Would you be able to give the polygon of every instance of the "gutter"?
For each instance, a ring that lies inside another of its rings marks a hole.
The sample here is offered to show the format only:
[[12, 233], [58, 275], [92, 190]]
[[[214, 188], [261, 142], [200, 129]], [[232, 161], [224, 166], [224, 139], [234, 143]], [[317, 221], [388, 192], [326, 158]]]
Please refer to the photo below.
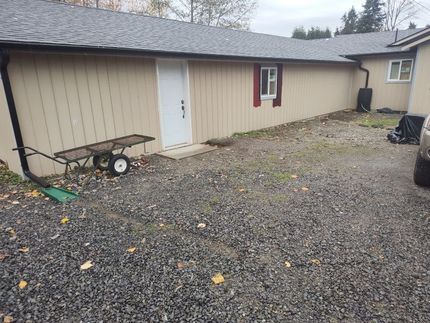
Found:
[[365, 88], [368, 88], [369, 81], [370, 71], [362, 66], [362, 61], [356, 57], [351, 56], [347, 55], [349, 56], [342, 56], [344, 57], [354, 61], [358, 63], [358, 67], [360, 70], [365, 72], [366, 74]]
[[[330, 60], [321, 60], [297, 58], [267, 57], [260, 57], [237, 55], [229, 55], [217, 54], [182, 52], [142, 49], [124, 48], [100, 46], [89, 46], [43, 43], [33, 43], [31, 42], [25, 43], [13, 41], [4, 41], [0, 40], [0, 46], [12, 50], [20, 50], [32, 52], [43, 52], [68, 53], [86, 55], [90, 54], [95, 55], [109, 55], [116, 56], [121, 55], [140, 56], [168, 58], [199, 59], [208, 60], [248, 61], [255, 62], [255, 61], [268, 62], [298, 63], [315, 64], [349, 64], [353, 63], [352, 61]], [[343, 58], [349, 59], [347, 56]]]
[[[3, 82], [3, 85], [8, 107], [12, 125], [17, 146], [18, 147], [23, 147], [24, 145], [22, 135], [15, 104], [7, 68], [9, 61], [9, 51], [0, 48], [0, 75]], [[22, 169], [24, 172], [29, 171], [29, 167], [27, 159], [24, 151], [20, 150], [18, 152]]]
[[357, 61], [359, 62], [359, 66], [358, 67], [360, 70], [365, 72], [366, 74], [365, 88], [368, 88], [369, 81], [370, 71], [362, 66], [362, 61], [358, 60]]
[[[7, 68], [10, 58], [8, 50], [0, 48], [0, 76], [3, 82], [4, 91], [6, 98], [8, 108], [14, 133], [16, 143], [17, 147], [23, 147], [25, 146], [23, 141], [22, 134], [19, 122], [14, 99], [11, 85]], [[46, 187], [50, 185], [44, 180], [35, 175], [30, 171], [28, 161], [25, 153], [25, 149], [17, 149], [18, 151], [21, 167], [25, 176], [42, 186]]]

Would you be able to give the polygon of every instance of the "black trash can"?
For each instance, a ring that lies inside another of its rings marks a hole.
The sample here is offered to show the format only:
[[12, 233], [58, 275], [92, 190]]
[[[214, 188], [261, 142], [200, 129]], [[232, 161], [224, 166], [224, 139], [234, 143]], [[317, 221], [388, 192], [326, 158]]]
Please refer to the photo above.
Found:
[[371, 103], [373, 91], [372, 88], [361, 88], [359, 89], [356, 112], [370, 112], [371, 108]]

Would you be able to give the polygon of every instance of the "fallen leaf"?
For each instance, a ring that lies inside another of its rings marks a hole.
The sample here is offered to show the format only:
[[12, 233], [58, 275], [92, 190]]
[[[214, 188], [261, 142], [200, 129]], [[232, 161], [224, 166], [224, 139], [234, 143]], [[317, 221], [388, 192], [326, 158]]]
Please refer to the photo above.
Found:
[[292, 266], [290, 262], [286, 261], [284, 263], [285, 267], [290, 268]]
[[315, 265], [320, 266], [321, 265], [321, 261], [318, 259], [312, 259], [311, 262]]
[[11, 202], [11, 204], [16, 205], [20, 204], [20, 202], [16, 200], [15, 200]]
[[87, 218], [86, 217], [86, 209], [83, 209], [82, 213], [78, 216], [78, 218], [83, 219]]
[[87, 261], [80, 266], [80, 270], [86, 270], [92, 267], [93, 267], [93, 263], [89, 260]]
[[224, 283], [225, 280], [222, 274], [220, 273], [215, 274], [212, 278], [212, 282], [216, 285], [218, 285]]
[[132, 253], [134, 253], [136, 251], [136, 247], [131, 247], [127, 249], [127, 252]]
[[302, 187], [302, 191], [306, 191], [305, 192], [309, 191], [309, 188], [306, 187]]
[[11, 255], [7, 254], [9, 253], [4, 252], [0, 252], [0, 262], [4, 260]]
[[24, 246], [18, 249], [18, 251], [22, 253], [26, 253], [29, 252], [29, 248]]
[[27, 288], [25, 287], [29, 284], [24, 280], [21, 280], [18, 285], [19, 288], [22, 289]]
[[8, 316], [4, 316], [3, 321], [3, 323], [12, 323], [14, 319], [13, 318], [12, 316], [6, 315]]
[[240, 187], [239, 192], [246, 192], [246, 189], [245, 188], [241, 188]]
[[37, 197], [41, 195], [39, 191], [37, 190], [33, 190], [24, 194], [26, 195], [24, 196], [29, 197]]
[[296, 179], [299, 177], [296, 175], [291, 175], [291, 177], [290, 175], [291, 179]]
[[164, 227], [166, 225], [164, 223], [160, 223], [159, 225], [160, 227]]
[[206, 228], [206, 224], [204, 223], [199, 223], [197, 226], [197, 228], [202, 229]]
[[16, 233], [14, 229], [10, 227], [6, 229], [6, 233], [7, 231], [11, 240], [17, 239], [16, 238]]
[[5, 195], [0, 195], [0, 200], [4, 200], [9, 198], [11, 196], [8, 194], [3, 194]]
[[67, 217], [63, 217], [60, 222], [62, 224], [66, 224], [71, 220]]
[[181, 270], [185, 268], [185, 264], [182, 262], [178, 262], [177, 264], [177, 268]]
[[293, 189], [294, 192], [298, 192], [298, 189]]
[[18, 191], [16, 190], [14, 191], [12, 191], [11, 194], [13, 194], [13, 195], [18, 193]]

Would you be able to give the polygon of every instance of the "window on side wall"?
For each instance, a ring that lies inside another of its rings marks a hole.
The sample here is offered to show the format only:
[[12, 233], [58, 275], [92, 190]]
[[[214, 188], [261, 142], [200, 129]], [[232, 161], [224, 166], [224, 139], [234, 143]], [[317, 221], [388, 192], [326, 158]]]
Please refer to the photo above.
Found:
[[278, 72], [276, 67], [262, 67], [261, 69], [260, 90], [260, 94], [261, 100], [268, 100], [275, 99], [277, 96], [277, 78]]
[[390, 82], [407, 82], [411, 81], [413, 65], [413, 60], [411, 59], [404, 59], [402, 60], [391, 60], [389, 64], [389, 68], [387, 81]]

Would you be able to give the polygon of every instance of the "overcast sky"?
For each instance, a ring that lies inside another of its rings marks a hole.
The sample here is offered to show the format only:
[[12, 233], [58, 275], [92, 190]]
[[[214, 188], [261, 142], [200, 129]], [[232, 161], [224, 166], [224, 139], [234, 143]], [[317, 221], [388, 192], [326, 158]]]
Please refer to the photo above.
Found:
[[[290, 36], [294, 28], [301, 25], [307, 28], [313, 26], [328, 27], [334, 32], [337, 26], [341, 25], [340, 17], [353, 6], [357, 9], [361, 10], [362, 4], [366, 1], [362, 0], [259, 0], [259, 6], [254, 15], [251, 26], [251, 30], [257, 32], [286, 36]], [[430, 0], [416, 0], [428, 9], [418, 6], [420, 10], [419, 15], [414, 21], [421, 27], [430, 24]], [[408, 23], [403, 27], [407, 28]]]

